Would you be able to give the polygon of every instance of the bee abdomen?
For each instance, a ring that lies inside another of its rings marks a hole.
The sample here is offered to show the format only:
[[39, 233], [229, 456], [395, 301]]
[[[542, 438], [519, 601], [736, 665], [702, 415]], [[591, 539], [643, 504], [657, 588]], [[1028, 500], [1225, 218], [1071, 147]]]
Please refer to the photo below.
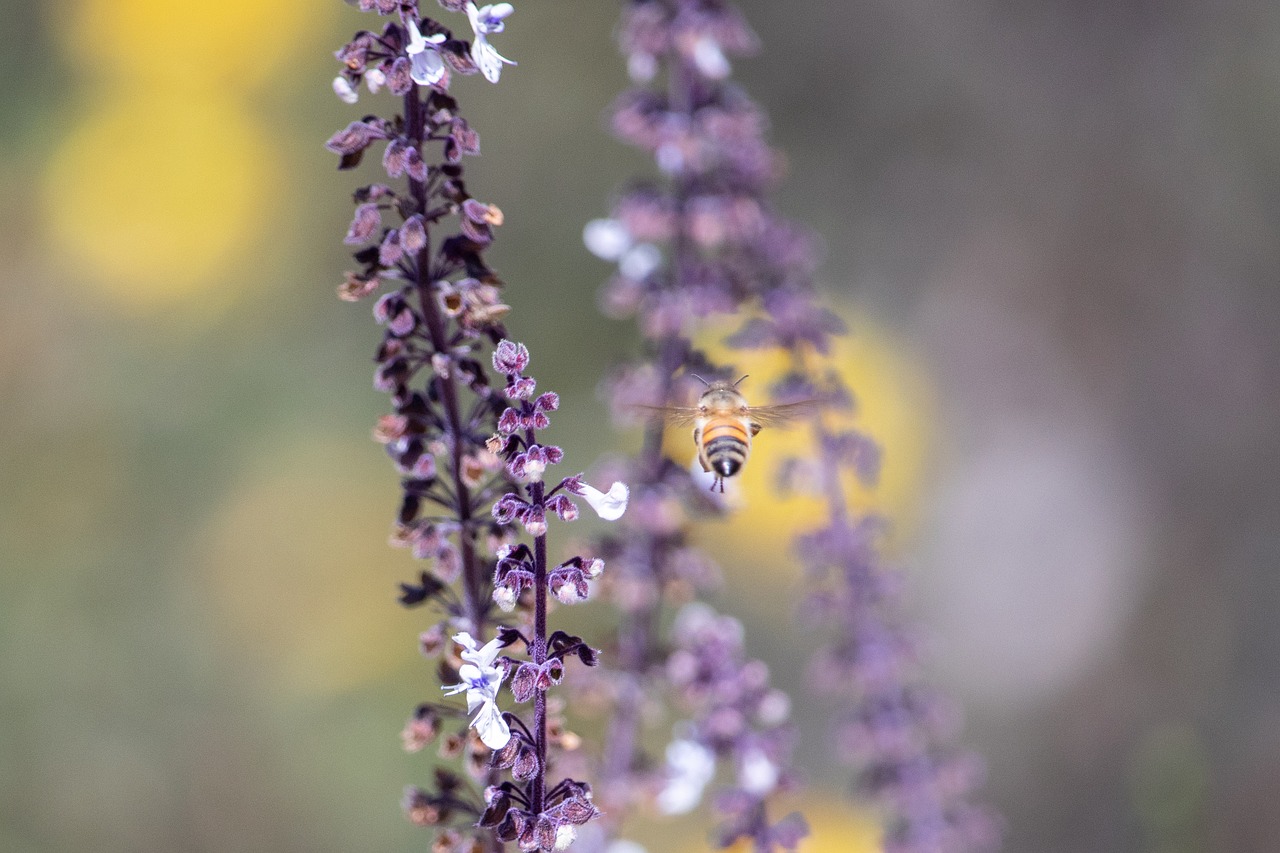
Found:
[[724, 477], [730, 477], [735, 475], [746, 461], [749, 447], [746, 442], [738, 438], [730, 436], [721, 436], [710, 440], [705, 445], [705, 452], [707, 460], [713, 470]]

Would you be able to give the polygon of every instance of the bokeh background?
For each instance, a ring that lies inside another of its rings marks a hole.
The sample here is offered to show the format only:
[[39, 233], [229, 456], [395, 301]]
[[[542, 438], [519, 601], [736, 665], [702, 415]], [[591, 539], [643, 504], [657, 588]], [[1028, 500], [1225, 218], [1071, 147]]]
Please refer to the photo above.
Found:
[[[839, 355], [860, 396], [864, 424], [886, 448], [885, 484], [863, 501], [894, 516], [893, 556], [910, 575], [914, 615], [930, 642], [934, 675], [968, 710], [968, 742], [987, 757], [989, 798], [1008, 819], [1007, 850], [1044, 853], [1280, 850], [1280, 85], [1280, 6], [1258, 0], [1055, 0], [1033, 4], [928, 0], [742, 0], [765, 49], [736, 72], [773, 116], [772, 136], [791, 164], [777, 203], [825, 238], [823, 284], [856, 333]], [[415, 650], [419, 619], [392, 603], [410, 560], [385, 545], [396, 481], [368, 430], [384, 404], [369, 382], [376, 331], [366, 308], [337, 301], [354, 175], [337, 173], [323, 140], [379, 99], [349, 108], [332, 97], [333, 50], [367, 19], [337, 0], [175, 4], [158, 0], [0, 1], [0, 616], [0, 851], [422, 851], [430, 839], [399, 816], [400, 787], [425, 776], [426, 758], [401, 753], [397, 731], [413, 704], [436, 689]], [[470, 170], [472, 189], [507, 213], [492, 260], [511, 284], [512, 329], [533, 348], [539, 378], [566, 399], [556, 430], [576, 469], [635, 440], [611, 431], [595, 393], [602, 367], [634, 351], [633, 330], [598, 315], [594, 293], [608, 271], [581, 248], [580, 228], [644, 162], [604, 133], [604, 109], [626, 82], [611, 42], [615, 5], [594, 0], [526, 0], [500, 41], [518, 62], [496, 87], [469, 77], [454, 86], [485, 150]], [[795, 595], [795, 562], [774, 544], [803, 513], [756, 498], [709, 538], [731, 580], [718, 604], [747, 621], [751, 646], [795, 692], [812, 640], [777, 603]], [[839, 805], [843, 776], [824, 762], [823, 710], [801, 701], [801, 758], [816, 786], [817, 851], [869, 850], [864, 824]], [[698, 849], [702, 829], [685, 824], [674, 837], [636, 829], [653, 850]]]

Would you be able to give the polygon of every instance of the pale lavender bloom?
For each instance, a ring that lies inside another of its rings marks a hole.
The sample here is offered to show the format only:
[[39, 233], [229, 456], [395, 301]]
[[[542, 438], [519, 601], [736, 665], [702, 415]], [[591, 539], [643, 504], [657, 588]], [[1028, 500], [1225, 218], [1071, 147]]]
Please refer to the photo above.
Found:
[[436, 33], [429, 37], [423, 37], [414, 20], [410, 19], [408, 23], [410, 39], [406, 52], [411, 61], [411, 78], [420, 85], [435, 85], [443, 79], [447, 71], [445, 63], [437, 47], [446, 41], [444, 34]]
[[671, 815], [684, 814], [694, 809], [700, 801], [706, 786], [715, 775], [715, 754], [705, 746], [695, 741], [682, 739], [670, 742], [666, 750], [666, 757], [668, 778], [665, 786], [657, 796], [657, 807], [665, 814]]
[[447, 696], [466, 691], [468, 713], [475, 713], [470, 726], [476, 729], [483, 743], [491, 749], [498, 750], [506, 746], [511, 737], [509, 728], [496, 704], [497, 693], [505, 676], [505, 669], [493, 665], [501, 647], [499, 638], [490, 641], [482, 647], [478, 647], [476, 641], [466, 632], [453, 635], [453, 641], [465, 648], [460, 657], [467, 662], [458, 670], [463, 683], [441, 687]]
[[340, 75], [335, 77], [332, 84], [333, 90], [340, 100], [347, 104], [353, 104], [357, 102], [358, 98], [358, 93], [348, 80], [344, 77]]
[[466, 11], [475, 35], [471, 50], [472, 57], [484, 76], [492, 83], [498, 83], [503, 63], [515, 65], [515, 62], [502, 56], [486, 39], [489, 34], [501, 32], [505, 26], [504, 20], [514, 12], [514, 7], [509, 3], [492, 4], [477, 8], [473, 2], [467, 2]]
[[624, 513], [627, 507], [629, 496], [629, 489], [623, 482], [614, 482], [608, 492], [602, 492], [587, 484], [579, 482], [576, 487], [575, 493], [581, 495], [602, 519], [612, 521], [619, 519]]

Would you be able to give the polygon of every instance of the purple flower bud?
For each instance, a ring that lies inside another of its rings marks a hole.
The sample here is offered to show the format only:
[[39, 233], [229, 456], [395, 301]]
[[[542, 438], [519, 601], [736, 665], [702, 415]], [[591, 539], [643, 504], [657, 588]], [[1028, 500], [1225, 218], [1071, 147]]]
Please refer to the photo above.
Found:
[[403, 295], [398, 291], [385, 294], [374, 303], [373, 314], [375, 321], [380, 325], [385, 325], [393, 315], [405, 307]]
[[520, 665], [513, 676], [510, 683], [510, 689], [515, 700], [519, 703], [527, 702], [533, 698], [537, 689], [539, 672], [539, 668], [534, 664], [526, 662]]
[[507, 408], [503, 412], [499, 419], [497, 426], [500, 433], [504, 435], [510, 435], [516, 433], [521, 427], [521, 420], [520, 415], [514, 408]]
[[395, 267], [403, 257], [403, 251], [399, 241], [397, 229], [390, 229], [379, 248], [379, 263], [385, 267]]
[[505, 493], [494, 505], [492, 511], [494, 519], [500, 523], [510, 523], [529, 505], [513, 493]]
[[400, 228], [400, 239], [403, 250], [408, 254], [415, 255], [427, 245], [427, 234], [422, 214], [414, 214], [407, 219]]
[[369, 241], [374, 233], [381, 226], [381, 214], [377, 204], [370, 203], [358, 206], [344, 241], [347, 245], [359, 245]]
[[471, 155], [479, 155], [480, 147], [478, 134], [469, 126], [465, 119], [458, 117], [453, 120], [452, 133], [451, 135], [456, 146], [462, 154]]
[[534, 404], [537, 410], [541, 412], [547, 412], [556, 411], [559, 407], [559, 396], [554, 392], [546, 392], [539, 396]]
[[538, 849], [545, 851], [556, 851], [556, 825], [544, 814], [537, 817], [534, 830], [534, 837]]
[[388, 330], [398, 337], [407, 337], [416, 326], [417, 322], [416, 316], [410, 307], [406, 305], [389, 318], [387, 325]]
[[337, 289], [338, 297], [344, 301], [353, 302], [358, 301], [376, 290], [381, 284], [380, 278], [376, 275], [365, 275], [347, 271], [344, 281]]
[[512, 768], [512, 773], [515, 778], [522, 781], [526, 781], [534, 777], [540, 769], [536, 751], [533, 747], [523, 741]]
[[410, 147], [407, 152], [405, 159], [406, 166], [405, 167], [407, 174], [414, 180], [421, 182], [426, 180], [428, 173], [428, 165], [423, 159], [418, 149]]
[[492, 358], [494, 367], [498, 372], [509, 376], [522, 373], [529, 364], [529, 353], [525, 345], [504, 339], [496, 347]]
[[531, 536], [538, 537], [545, 535], [547, 530], [544, 508], [541, 506], [529, 505], [520, 517], [524, 525], [526, 530]]
[[391, 93], [398, 96], [404, 96], [413, 88], [412, 71], [412, 63], [407, 57], [397, 56], [386, 75], [386, 84]]
[[382, 163], [385, 170], [390, 177], [395, 178], [399, 177], [404, 173], [407, 163], [407, 158], [410, 147], [402, 137], [398, 137], [388, 142], [384, 150]]
[[554, 685], [558, 685], [563, 682], [564, 668], [563, 663], [558, 659], [551, 659], [545, 662], [537, 673], [536, 685], [537, 689], [544, 692]]
[[514, 400], [525, 399], [531, 396], [536, 386], [536, 381], [530, 377], [519, 377], [514, 375], [509, 377], [506, 392], [507, 397]]
[[346, 156], [361, 152], [376, 139], [385, 138], [385, 133], [380, 127], [364, 122], [357, 121], [351, 123], [343, 130], [335, 134], [325, 143], [325, 147], [332, 152]]
[[548, 577], [548, 584], [553, 595], [564, 604], [573, 604], [586, 600], [589, 595], [589, 586], [580, 568], [565, 565], [550, 573]]
[[547, 509], [555, 513], [560, 520], [568, 522], [576, 520], [579, 515], [579, 509], [575, 503], [564, 494], [557, 494], [550, 498], [546, 503]]

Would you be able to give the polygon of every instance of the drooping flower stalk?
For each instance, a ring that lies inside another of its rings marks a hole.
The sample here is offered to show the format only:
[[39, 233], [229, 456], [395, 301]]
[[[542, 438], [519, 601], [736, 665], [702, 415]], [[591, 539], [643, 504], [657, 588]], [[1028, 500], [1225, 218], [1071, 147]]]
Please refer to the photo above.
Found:
[[[357, 266], [338, 293], [353, 302], [383, 290], [373, 310], [385, 333], [376, 357], [375, 386], [391, 394], [394, 412], [382, 417], [375, 432], [401, 473], [402, 500], [392, 540], [429, 564], [414, 582], [402, 584], [402, 605], [431, 605], [441, 618], [421, 634], [420, 647], [426, 656], [444, 655], [439, 667], [445, 697], [465, 694], [466, 712], [449, 703], [423, 702], [403, 732], [406, 749], [418, 752], [447, 728], [440, 755], [450, 761], [458, 758], [483, 790], [483, 797], [458, 773], [439, 765], [432, 787], [407, 788], [403, 806], [413, 822], [439, 827], [434, 848], [462, 853], [503, 849], [503, 841], [517, 840], [522, 850], [562, 850], [571, 842], [577, 827], [595, 817], [589, 785], [567, 778], [548, 788], [549, 748], [566, 735], [550, 732], [546, 690], [562, 680], [566, 656], [594, 666], [598, 655], [582, 639], [558, 631], [548, 635], [548, 590], [566, 604], [587, 598], [588, 579], [600, 575], [602, 560], [577, 557], [548, 569], [547, 513], [569, 521], [579, 512], [569, 494], [583, 496], [604, 518], [618, 518], [626, 507], [626, 488], [619, 484], [602, 494], [573, 476], [546, 490], [542, 472], [564, 455], [558, 447], [538, 445], [537, 436], [560, 401], [552, 392], [533, 397], [535, 380], [522, 374], [530, 358], [526, 347], [506, 341], [499, 279], [483, 258], [503, 217], [499, 208], [471, 197], [464, 182], [463, 156], [479, 154], [478, 139], [448, 91], [452, 73], [475, 74], [497, 83], [505, 59], [487, 40], [502, 29], [512, 6], [441, 0], [446, 10], [465, 13], [474, 35], [472, 43], [457, 39], [442, 22], [420, 17], [414, 0], [360, 0], [361, 8], [391, 17], [380, 32], [361, 31], [336, 54], [345, 67], [332, 88], [344, 102], [356, 102], [361, 84], [401, 97], [402, 114], [388, 118], [366, 116], [332, 137], [326, 146], [341, 156], [340, 168], [354, 168], [372, 145], [383, 145], [382, 164], [392, 184], [374, 183], [355, 192], [356, 211], [345, 241], [356, 246]], [[533, 725], [498, 707], [500, 689], [507, 678], [517, 702], [535, 702]], [[493, 625], [494, 603], [532, 631]], [[534, 537], [534, 548], [514, 544], [518, 526]], [[520, 641], [528, 661], [499, 653]], [[490, 369], [505, 377], [505, 388], [492, 388]], [[515, 781], [500, 781], [504, 769], [512, 769]]]

